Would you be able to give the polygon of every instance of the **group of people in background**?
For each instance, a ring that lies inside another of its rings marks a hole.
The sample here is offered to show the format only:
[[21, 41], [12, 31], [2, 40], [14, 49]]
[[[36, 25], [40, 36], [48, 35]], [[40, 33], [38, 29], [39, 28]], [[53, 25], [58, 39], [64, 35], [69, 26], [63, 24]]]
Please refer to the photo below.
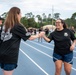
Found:
[[[25, 41], [29, 40], [33, 40], [37, 38], [39, 39], [42, 38], [47, 42], [50, 43], [53, 39], [54, 43], [53, 59], [53, 60], [55, 64], [55, 75], [61, 75], [62, 64], [64, 64], [64, 68], [66, 75], [71, 75], [71, 70], [73, 62], [73, 51], [75, 47], [76, 43], [76, 38], [73, 32], [71, 31], [73, 30], [68, 29], [65, 22], [63, 21], [65, 20], [60, 19], [56, 20], [55, 24], [56, 28], [53, 32], [50, 33], [49, 32], [48, 28], [47, 28], [44, 30], [43, 31], [40, 27], [39, 32], [40, 33], [33, 35], [29, 34], [27, 30], [24, 27], [20, 21], [21, 19], [21, 12], [20, 8], [16, 7], [12, 7], [8, 12], [8, 14], [4, 22], [2, 27], [0, 29], [0, 42], [1, 40], [0, 47], [0, 66], [3, 71], [3, 75], [13, 75], [14, 68], [15, 69], [16, 69], [18, 65], [17, 62], [18, 64], [18, 58], [19, 50], [21, 39], [23, 39]], [[1, 22], [0, 25], [2, 24]], [[47, 34], [49, 33], [49, 35]], [[50, 63], [49, 65], [51, 65]]]
[[[26, 30], [32, 34], [30, 35], [35, 35], [40, 33], [40, 32], [44, 31], [46, 36], [48, 36], [50, 32], [49, 28], [47, 26], [44, 30], [43, 27], [39, 27], [41, 28], [29, 28]], [[38, 39], [38, 42], [42, 42], [42, 38], [40, 36]]]
[[76, 32], [74, 26], [71, 26], [71, 30], [74, 34], [76, 38]]

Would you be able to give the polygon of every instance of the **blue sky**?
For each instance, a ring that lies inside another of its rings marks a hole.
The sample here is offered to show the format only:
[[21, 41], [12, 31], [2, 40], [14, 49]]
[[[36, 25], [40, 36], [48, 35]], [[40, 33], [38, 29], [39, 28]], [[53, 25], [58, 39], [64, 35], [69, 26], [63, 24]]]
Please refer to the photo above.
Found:
[[72, 14], [76, 12], [76, 0], [0, 0], [0, 16], [3, 12], [7, 12], [11, 7], [16, 6], [20, 8], [23, 16], [25, 16], [23, 15], [29, 12], [31, 12], [35, 15], [39, 14], [42, 15], [42, 13], [45, 13], [46, 15], [50, 13], [51, 15], [52, 13], [52, 6], [54, 10], [54, 13], [60, 13], [60, 18], [64, 19], [69, 18], [73, 15]]

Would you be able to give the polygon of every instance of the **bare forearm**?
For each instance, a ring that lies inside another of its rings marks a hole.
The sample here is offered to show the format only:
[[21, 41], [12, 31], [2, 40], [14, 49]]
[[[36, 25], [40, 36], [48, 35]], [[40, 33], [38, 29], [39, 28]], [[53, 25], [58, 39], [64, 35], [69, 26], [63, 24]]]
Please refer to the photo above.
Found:
[[70, 50], [73, 51], [75, 49], [76, 41], [75, 39], [70, 47]]
[[51, 40], [44, 35], [43, 37], [45, 41], [49, 42]]
[[76, 40], [74, 40], [72, 44], [75, 45], [76, 45]]
[[29, 40], [33, 40], [39, 37], [39, 35], [31, 35], [29, 39]]

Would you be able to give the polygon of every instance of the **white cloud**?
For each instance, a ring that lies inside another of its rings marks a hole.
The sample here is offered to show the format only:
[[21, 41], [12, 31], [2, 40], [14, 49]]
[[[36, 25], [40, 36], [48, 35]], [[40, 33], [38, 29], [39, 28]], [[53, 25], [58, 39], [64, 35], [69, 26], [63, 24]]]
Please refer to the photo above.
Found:
[[33, 12], [35, 14], [40, 14], [41, 16], [42, 13], [46, 13], [47, 14], [52, 13], [52, 5], [54, 8], [54, 12], [58, 12], [62, 15], [59, 15], [63, 17], [61, 18], [66, 18], [71, 16], [75, 11], [76, 13], [76, 0], [12, 0], [14, 1], [10, 0], [0, 0], [0, 10], [1, 8], [0, 13], [1, 14], [6, 11], [8, 11], [11, 7], [15, 6], [19, 7], [22, 11], [22, 14], [25, 14], [29, 12]]

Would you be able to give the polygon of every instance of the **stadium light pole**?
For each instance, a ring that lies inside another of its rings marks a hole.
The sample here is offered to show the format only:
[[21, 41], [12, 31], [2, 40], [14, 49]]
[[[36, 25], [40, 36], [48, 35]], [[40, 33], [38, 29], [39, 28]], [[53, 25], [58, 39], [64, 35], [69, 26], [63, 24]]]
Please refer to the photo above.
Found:
[[53, 24], [54, 12], [54, 6], [52, 4], [52, 31], [53, 29]]

